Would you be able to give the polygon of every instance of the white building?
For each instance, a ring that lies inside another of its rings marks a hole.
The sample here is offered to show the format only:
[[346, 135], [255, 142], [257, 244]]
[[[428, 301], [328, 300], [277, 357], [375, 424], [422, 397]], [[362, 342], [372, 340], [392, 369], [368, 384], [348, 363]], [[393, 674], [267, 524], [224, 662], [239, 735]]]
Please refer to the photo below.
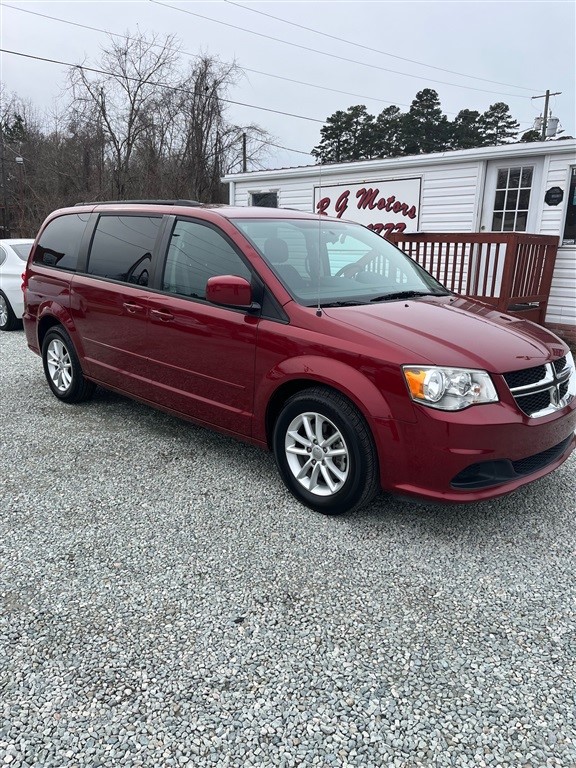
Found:
[[222, 179], [230, 185], [230, 204], [276, 206], [310, 211], [321, 210], [329, 214], [357, 220], [384, 234], [388, 231], [437, 233], [502, 232], [513, 231], [557, 236], [560, 240], [546, 320], [546, 324], [576, 342], [576, 139], [554, 141], [512, 144], [406, 157], [230, 174]]

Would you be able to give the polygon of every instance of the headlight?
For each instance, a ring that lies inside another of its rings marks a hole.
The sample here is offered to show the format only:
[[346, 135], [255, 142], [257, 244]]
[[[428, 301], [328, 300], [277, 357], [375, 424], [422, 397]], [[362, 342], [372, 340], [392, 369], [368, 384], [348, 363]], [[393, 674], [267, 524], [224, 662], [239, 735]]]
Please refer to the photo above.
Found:
[[403, 371], [410, 395], [415, 402], [435, 408], [450, 411], [458, 411], [473, 405], [497, 402], [498, 396], [489, 374], [485, 371], [465, 369], [427, 366], [403, 366]]

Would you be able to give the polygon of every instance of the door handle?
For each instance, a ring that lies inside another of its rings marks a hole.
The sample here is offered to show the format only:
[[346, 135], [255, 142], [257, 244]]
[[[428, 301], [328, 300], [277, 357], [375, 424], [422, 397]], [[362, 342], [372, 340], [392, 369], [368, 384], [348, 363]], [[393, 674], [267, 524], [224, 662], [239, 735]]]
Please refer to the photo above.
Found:
[[153, 309], [149, 312], [151, 316], [162, 321], [166, 322], [170, 321], [174, 319], [174, 315], [169, 312], [164, 310], [159, 310]]
[[133, 314], [144, 312], [145, 308], [144, 306], [127, 302], [122, 304], [128, 313]]

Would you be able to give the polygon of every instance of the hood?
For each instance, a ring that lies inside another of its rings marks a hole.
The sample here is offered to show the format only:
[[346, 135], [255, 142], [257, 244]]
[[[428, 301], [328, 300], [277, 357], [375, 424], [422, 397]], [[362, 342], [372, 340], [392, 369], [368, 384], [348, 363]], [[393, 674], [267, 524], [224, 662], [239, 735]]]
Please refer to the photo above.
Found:
[[385, 342], [386, 346], [394, 345], [404, 364], [430, 364], [484, 369], [496, 374], [534, 366], [566, 354], [564, 346], [558, 338], [546, 329], [531, 322], [514, 317], [461, 297], [448, 297], [428, 297], [348, 307], [325, 309], [325, 314], [339, 322], [367, 333]]

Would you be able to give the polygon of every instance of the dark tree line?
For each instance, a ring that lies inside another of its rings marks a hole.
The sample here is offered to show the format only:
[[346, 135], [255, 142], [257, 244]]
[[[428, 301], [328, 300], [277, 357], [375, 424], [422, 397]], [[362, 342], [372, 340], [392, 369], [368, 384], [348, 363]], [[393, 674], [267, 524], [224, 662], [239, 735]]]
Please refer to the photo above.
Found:
[[[451, 122], [443, 112], [437, 92], [431, 89], [425, 89], [417, 93], [408, 111], [403, 113], [397, 106], [386, 107], [378, 116], [370, 115], [364, 105], [351, 106], [345, 111], [338, 111], [328, 118], [325, 125], [321, 130], [321, 142], [311, 151], [320, 163], [337, 162], [420, 154], [457, 149], [463, 149], [507, 143], [517, 136], [519, 123], [511, 116], [508, 105], [501, 102], [493, 104], [483, 113], [466, 109], [460, 111]], [[527, 132], [521, 140], [538, 140], [531, 132]]]
[[[202, 202], [225, 202], [227, 193], [220, 181], [223, 174], [242, 169], [243, 162], [258, 159], [268, 135], [256, 125], [233, 125], [225, 119], [225, 96], [228, 89], [243, 75], [240, 69], [204, 55], [183, 69], [176, 39], [142, 35], [111, 40], [96, 67], [101, 73], [78, 67], [70, 71], [68, 82], [68, 102], [61, 114], [53, 115], [49, 125], [15, 95], [2, 99], [1, 140], [3, 236], [33, 236], [46, 214], [56, 208], [82, 201], [114, 199], [195, 199]], [[243, 153], [243, 133], [248, 135], [246, 158]]]

